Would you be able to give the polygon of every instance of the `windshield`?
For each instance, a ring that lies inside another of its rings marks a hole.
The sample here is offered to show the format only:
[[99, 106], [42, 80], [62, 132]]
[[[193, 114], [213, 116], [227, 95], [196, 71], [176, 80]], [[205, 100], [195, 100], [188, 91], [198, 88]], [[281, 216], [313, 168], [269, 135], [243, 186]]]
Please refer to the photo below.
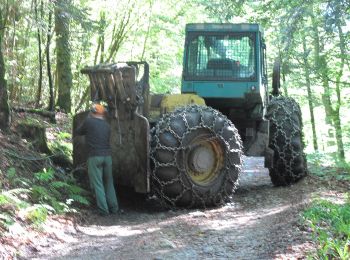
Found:
[[256, 64], [255, 59], [256, 55], [255, 48], [255, 33], [243, 34], [203, 34], [194, 33], [188, 35], [188, 42], [187, 46], [184, 76], [188, 79], [204, 79], [213, 80], [217, 79], [226, 80], [235, 80], [254, 79], [256, 76]]

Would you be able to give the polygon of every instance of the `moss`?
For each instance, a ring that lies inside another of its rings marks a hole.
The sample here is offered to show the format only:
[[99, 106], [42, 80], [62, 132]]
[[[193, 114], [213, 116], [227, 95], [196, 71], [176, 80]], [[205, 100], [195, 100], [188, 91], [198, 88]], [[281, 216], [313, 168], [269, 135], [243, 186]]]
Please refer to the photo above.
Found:
[[18, 131], [22, 138], [25, 138], [29, 140], [37, 151], [48, 154], [51, 154], [47, 144], [46, 132], [46, 128], [38, 122], [35, 120], [30, 120], [28, 119], [26, 120], [18, 123], [17, 127], [17, 131]]

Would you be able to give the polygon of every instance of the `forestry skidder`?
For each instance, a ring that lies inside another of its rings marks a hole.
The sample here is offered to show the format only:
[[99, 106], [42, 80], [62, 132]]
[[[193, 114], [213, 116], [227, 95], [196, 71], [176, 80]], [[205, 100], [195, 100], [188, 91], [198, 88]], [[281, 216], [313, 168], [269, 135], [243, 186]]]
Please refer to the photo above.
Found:
[[[293, 99], [281, 96], [279, 90], [279, 63], [274, 65], [272, 90], [270, 94], [267, 84], [266, 49], [262, 31], [258, 24], [187, 24], [186, 34], [181, 94], [173, 95], [149, 95], [149, 68], [147, 62], [131, 62], [100, 65], [83, 69], [82, 73], [89, 75], [91, 86], [91, 100], [107, 102], [109, 110], [109, 118], [112, 129], [111, 143], [115, 177], [118, 184], [133, 187], [136, 192], [146, 193], [153, 192], [163, 201], [173, 206], [187, 207], [208, 206], [220, 204], [228, 200], [237, 186], [242, 166], [242, 157], [244, 153], [249, 156], [263, 156], [274, 185], [289, 185], [299, 180], [307, 173], [305, 156], [303, 152], [301, 112], [299, 106]], [[78, 165], [85, 162], [86, 157], [83, 137], [74, 138], [74, 164]], [[75, 115], [73, 129], [77, 127], [87, 115], [88, 111]]]

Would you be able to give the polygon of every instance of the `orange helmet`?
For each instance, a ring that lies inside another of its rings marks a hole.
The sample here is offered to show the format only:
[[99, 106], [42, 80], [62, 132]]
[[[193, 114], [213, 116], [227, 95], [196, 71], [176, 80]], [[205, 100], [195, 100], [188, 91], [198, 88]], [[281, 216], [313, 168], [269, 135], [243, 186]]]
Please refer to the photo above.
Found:
[[106, 111], [103, 105], [99, 104], [93, 104], [91, 111], [96, 114], [104, 115], [104, 114]]

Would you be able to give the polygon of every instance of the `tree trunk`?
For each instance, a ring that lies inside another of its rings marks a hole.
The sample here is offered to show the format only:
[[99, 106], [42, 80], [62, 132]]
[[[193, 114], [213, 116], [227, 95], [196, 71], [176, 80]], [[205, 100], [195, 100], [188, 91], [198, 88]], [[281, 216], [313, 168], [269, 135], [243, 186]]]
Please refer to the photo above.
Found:
[[89, 100], [88, 98], [90, 91], [90, 87], [86, 88], [81, 99], [80, 100], [78, 105], [76, 106], [75, 111], [76, 112], [82, 107], [84, 103]]
[[0, 129], [4, 130], [9, 128], [10, 122], [10, 111], [8, 103], [8, 101], [7, 84], [5, 78], [5, 67], [3, 55], [2, 50], [2, 43], [4, 34], [5, 26], [2, 15], [3, 10], [0, 7]]
[[98, 37], [98, 44], [95, 54], [94, 61], [94, 65], [98, 64], [97, 63], [98, 54], [100, 50], [100, 37]]
[[37, 1], [35, 0], [34, 3], [35, 19], [37, 27], [37, 32], [38, 50], [39, 69], [38, 87], [35, 104], [35, 107], [38, 108], [40, 104], [42, 93], [42, 85], [43, 71], [42, 56], [41, 37], [41, 30], [39, 26], [38, 12]]
[[101, 42], [100, 40], [101, 44], [101, 50], [100, 54], [101, 52], [100, 59], [100, 63], [103, 63], [104, 62], [104, 58], [105, 44], [105, 38], [103, 33], [101, 36]]
[[55, 7], [55, 22], [56, 42], [57, 64], [56, 68], [57, 70], [58, 95], [57, 104], [61, 109], [68, 113], [71, 112], [71, 96], [72, 80], [71, 61], [71, 57], [69, 41], [69, 19], [67, 14], [62, 7], [68, 4], [69, 0], [57, 0]]
[[334, 120], [334, 124], [336, 135], [336, 139], [338, 152], [338, 156], [340, 160], [340, 161], [345, 162], [345, 156], [343, 140], [343, 136], [341, 122], [339, 114], [339, 110], [337, 113], [335, 113], [333, 120]]
[[[22, 43], [20, 44], [24, 47], [21, 48], [22, 53], [18, 54], [18, 58], [17, 59], [18, 63], [19, 75], [24, 75], [26, 72], [25, 68], [26, 68], [28, 62], [26, 48], [30, 47], [29, 44], [30, 36], [32, 28], [32, 23], [28, 22], [23, 34], [22, 39]], [[9, 99], [12, 103], [19, 103], [21, 92], [22, 84], [15, 84], [17, 85], [13, 85], [13, 87], [8, 87]], [[20, 80], [22, 79], [21, 77]]]
[[311, 88], [310, 73], [310, 66], [308, 60], [308, 55], [306, 41], [305, 37], [303, 37], [303, 48], [304, 54], [303, 52], [304, 72], [305, 78], [308, 96], [308, 101], [310, 114], [311, 120], [312, 131], [313, 141], [313, 147], [315, 151], [318, 151], [318, 147], [316, 129], [315, 125], [314, 110], [314, 105], [312, 101], [313, 100]]
[[130, 9], [126, 12], [125, 12], [118, 26], [114, 25], [114, 28], [112, 34], [112, 39], [111, 44], [109, 48], [109, 54], [107, 60], [106, 58], [106, 62], [111, 62], [111, 61], [119, 50], [121, 46], [125, 39], [128, 32], [129, 26], [131, 26], [132, 20], [135, 17], [132, 17], [132, 9]]
[[333, 115], [334, 124], [336, 132], [336, 137], [339, 157], [342, 162], [345, 162], [345, 156], [343, 140], [343, 136], [340, 116], [341, 98], [341, 89], [340, 87], [341, 83], [341, 79], [343, 75], [343, 72], [345, 64], [345, 54], [346, 56], [345, 49], [346, 47], [341, 25], [340, 25], [338, 21], [337, 26], [339, 38], [339, 46], [341, 54], [340, 58], [341, 62], [339, 66], [339, 69], [336, 76], [336, 91], [337, 99], [336, 106], [334, 110], [334, 117]]
[[99, 42], [101, 48], [100, 53], [100, 63], [103, 63], [104, 61], [105, 42], [105, 32], [107, 24], [106, 21], [105, 12], [101, 12], [101, 16], [99, 30], [100, 39]]
[[54, 111], [54, 88], [53, 83], [51, 70], [50, 53], [51, 36], [52, 20], [52, 12], [51, 10], [49, 11], [48, 24], [47, 40], [46, 49], [46, 56], [47, 66], [47, 70], [49, 85], [49, 105], [48, 110], [50, 111]]
[[324, 44], [321, 45], [317, 24], [315, 17], [312, 14], [311, 18], [314, 35], [315, 57], [315, 68], [321, 78], [322, 83], [324, 90], [322, 97], [322, 101], [325, 108], [326, 118], [326, 123], [327, 123], [334, 127], [336, 136], [337, 150], [338, 157], [343, 163], [345, 158], [344, 149], [342, 138], [342, 133], [341, 122], [339, 113], [340, 105], [340, 89], [339, 85], [340, 84], [336, 85], [337, 102], [335, 110], [332, 105], [331, 94], [331, 89], [329, 83], [329, 70], [328, 65], [326, 61], [326, 56], [322, 53]]
[[313, 15], [311, 16], [312, 20], [312, 25], [314, 37], [313, 42], [315, 58], [315, 70], [320, 77], [321, 77], [321, 81], [324, 89], [324, 92], [322, 96], [322, 101], [325, 109], [326, 117], [326, 123], [332, 125], [331, 119], [332, 111], [331, 103], [330, 98], [330, 91], [328, 77], [327, 75], [328, 71], [328, 67], [326, 61], [325, 63], [325, 58], [321, 53], [323, 49], [323, 46], [321, 46], [320, 41], [320, 37], [319, 35], [317, 22], [315, 17]]
[[144, 59], [145, 54], [147, 45], [148, 37], [149, 39], [151, 25], [152, 21], [153, 7], [154, 1], [151, 1], [150, 3], [149, 20], [148, 19], [147, 33], [146, 33], [144, 41], [143, 46], [142, 52], [140, 60], [143, 61]]

